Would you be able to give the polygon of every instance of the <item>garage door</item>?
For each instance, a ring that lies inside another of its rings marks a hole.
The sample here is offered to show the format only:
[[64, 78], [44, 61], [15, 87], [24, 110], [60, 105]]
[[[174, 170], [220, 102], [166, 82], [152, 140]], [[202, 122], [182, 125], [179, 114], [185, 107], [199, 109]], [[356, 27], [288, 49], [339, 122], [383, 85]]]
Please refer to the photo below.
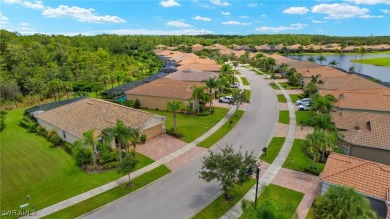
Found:
[[160, 124], [155, 126], [144, 130], [143, 133], [144, 134], [148, 137], [146, 138], [149, 139], [162, 133], [162, 124]]

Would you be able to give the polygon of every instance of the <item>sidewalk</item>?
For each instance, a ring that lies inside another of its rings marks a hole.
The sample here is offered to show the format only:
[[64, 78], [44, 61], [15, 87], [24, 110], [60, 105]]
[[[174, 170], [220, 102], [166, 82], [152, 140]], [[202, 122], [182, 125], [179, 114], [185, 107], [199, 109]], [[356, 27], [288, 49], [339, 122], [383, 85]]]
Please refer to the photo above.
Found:
[[[128, 177], [127, 175], [118, 179], [106, 184], [73, 197], [50, 206], [37, 211], [35, 216], [28, 216], [22, 218], [40, 218], [61, 210], [83, 201], [90, 198], [114, 188], [128, 181]], [[133, 179], [160, 166], [169, 162], [190, 150], [198, 144], [210, 136], [225, 124], [234, 113], [237, 107], [231, 107], [227, 114], [223, 119], [219, 121], [216, 125], [207, 132], [195, 140], [189, 143], [183, 147], [176, 151], [155, 162], [136, 171], [130, 174], [131, 179]]]
[[[295, 109], [290, 97], [284, 88], [276, 81], [275, 82], [279, 87], [281, 91], [287, 99], [288, 111], [289, 109], [290, 122], [288, 126], [288, 130], [287, 134], [286, 139], [279, 153], [272, 164], [267, 169], [264, 174], [259, 180], [259, 193], [261, 193], [261, 187], [269, 185], [278, 173], [282, 166], [290, 151], [294, 141], [296, 129]], [[250, 191], [237, 203], [223, 216], [220, 218], [227, 219], [239, 218], [242, 213], [241, 205], [243, 200], [247, 200], [252, 201], [255, 196], [256, 190], [256, 185], [250, 189]]]

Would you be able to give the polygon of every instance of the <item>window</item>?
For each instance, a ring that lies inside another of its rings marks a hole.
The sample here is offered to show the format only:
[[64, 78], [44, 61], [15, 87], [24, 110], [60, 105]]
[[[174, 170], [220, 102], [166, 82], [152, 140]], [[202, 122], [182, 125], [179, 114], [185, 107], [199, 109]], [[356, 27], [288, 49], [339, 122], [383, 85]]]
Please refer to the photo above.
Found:
[[64, 130], [63, 133], [63, 138], [66, 139], [66, 134]]

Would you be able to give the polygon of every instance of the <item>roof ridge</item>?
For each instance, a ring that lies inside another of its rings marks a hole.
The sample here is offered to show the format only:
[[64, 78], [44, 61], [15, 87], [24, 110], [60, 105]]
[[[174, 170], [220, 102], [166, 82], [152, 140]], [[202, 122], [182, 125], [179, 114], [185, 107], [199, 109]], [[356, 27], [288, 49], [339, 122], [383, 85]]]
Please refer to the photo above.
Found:
[[[367, 163], [369, 161], [361, 161], [357, 159], [353, 159], [358, 162], [360, 163], [355, 164], [351, 164], [352, 162], [350, 163], [351, 165], [350, 167], [349, 165], [345, 167], [339, 171], [335, 171], [335, 172], [322, 177], [323, 178], [327, 178], [333, 176], [337, 174], [343, 173], [350, 170], [360, 166]], [[337, 158], [333, 158], [331, 159], [335, 159], [342, 162], [346, 162], [344, 160]], [[348, 156], [348, 158], [353, 158], [355, 157]]]
[[343, 125], [350, 122], [351, 120], [355, 120], [360, 117], [365, 116], [363, 115], [367, 114], [367, 112], [363, 112], [365, 113], [358, 114], [355, 116], [352, 115], [351, 117], [353, 118], [351, 118], [347, 121], [339, 125]]
[[123, 108], [130, 109], [134, 111], [141, 112], [147, 114], [156, 115], [156, 114], [145, 111], [138, 109], [130, 107], [125, 106], [120, 104], [114, 103], [107, 101], [99, 99], [91, 98], [89, 99], [91, 99], [103, 102], [108, 103], [111, 108], [112, 103], [113, 104], [115, 104], [115, 106], [121, 107]]

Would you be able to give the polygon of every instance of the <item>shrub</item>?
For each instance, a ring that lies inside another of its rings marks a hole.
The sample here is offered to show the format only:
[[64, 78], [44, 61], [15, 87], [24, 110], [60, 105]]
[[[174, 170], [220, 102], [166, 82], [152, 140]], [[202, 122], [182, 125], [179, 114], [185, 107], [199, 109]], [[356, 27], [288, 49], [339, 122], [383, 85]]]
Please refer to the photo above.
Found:
[[105, 169], [112, 169], [118, 167], [119, 163], [118, 161], [114, 161], [112, 162], [106, 163], [101, 166]]
[[184, 136], [183, 132], [178, 130], [178, 128], [175, 132], [173, 129], [173, 128], [171, 128], [167, 130], [167, 134], [168, 134], [175, 137], [179, 139], [183, 138]]
[[49, 139], [51, 143], [55, 146], [57, 146], [61, 144], [62, 144], [62, 140], [58, 135], [58, 134], [54, 132], [54, 133], [51, 134], [50, 139]]
[[314, 175], [319, 176], [321, 172], [322, 171], [318, 169], [306, 168], [305, 167], [304, 172], [307, 173]]
[[102, 164], [108, 163], [110, 162], [117, 161], [118, 157], [118, 153], [117, 152], [113, 152], [107, 151], [105, 152], [103, 152], [101, 158], [99, 159], [99, 163]]
[[121, 103], [121, 104], [126, 106], [129, 107], [134, 107], [135, 102], [132, 100], [126, 100]]
[[48, 131], [46, 136], [49, 141], [50, 141], [52, 135], [56, 134], [55, 131], [51, 130], [53, 131]]
[[137, 98], [134, 103], [134, 108], [139, 109], [141, 105], [140, 100]]
[[76, 165], [81, 166], [84, 164], [87, 164], [91, 162], [91, 156], [92, 156], [89, 150], [84, 148], [74, 147], [72, 151], [73, 156], [74, 156], [76, 163]]
[[141, 135], [140, 139], [141, 143], [145, 144], [143, 143], [145, 143], [147, 138], [145, 134], [144, 134], [142, 135]]
[[72, 151], [74, 146], [71, 144], [67, 142], [64, 142], [64, 148], [65, 152], [69, 153], [67, 154], [72, 154]]
[[38, 125], [36, 128], [36, 130], [37, 134], [42, 136], [47, 137], [47, 131], [42, 127]]

